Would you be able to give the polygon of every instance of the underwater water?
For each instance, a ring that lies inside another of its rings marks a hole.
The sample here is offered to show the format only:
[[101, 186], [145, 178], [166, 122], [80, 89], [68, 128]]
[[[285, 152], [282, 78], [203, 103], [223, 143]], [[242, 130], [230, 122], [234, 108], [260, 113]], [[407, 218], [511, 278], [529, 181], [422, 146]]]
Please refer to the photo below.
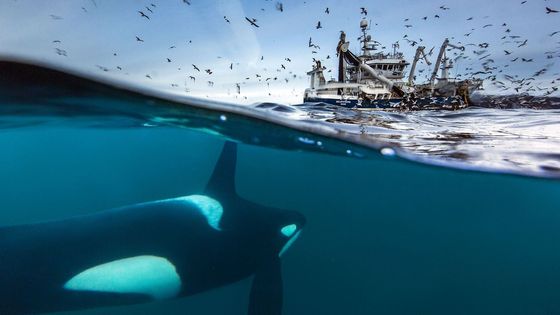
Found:
[[[560, 183], [557, 178], [558, 157], [557, 110], [535, 111], [524, 109], [509, 111], [481, 109], [444, 113], [378, 113], [370, 116], [365, 136], [348, 123], [327, 120], [325, 112], [310, 122], [317, 105], [292, 108], [278, 105], [249, 108], [192, 99], [176, 100], [145, 91], [111, 87], [81, 78], [34, 68], [19, 67], [10, 73], [11, 65], [1, 64], [3, 72], [12, 74], [0, 82], [0, 127], [0, 176], [3, 180], [0, 192], [0, 224], [5, 225], [54, 220], [142, 202], [193, 194], [204, 190], [226, 138], [240, 143], [236, 181], [240, 196], [260, 204], [299, 211], [307, 217], [307, 224], [299, 239], [283, 258], [284, 314], [560, 314]], [[250, 278], [235, 284], [182, 299], [131, 306], [72, 312], [67, 314], [246, 314], [250, 287]], [[508, 120], [524, 121], [530, 136], [503, 137], [499, 126], [485, 137], [476, 136], [444, 141], [436, 137], [447, 125], [456, 127], [447, 134], [459, 134], [460, 125], [473, 125], [477, 117], [490, 114], [504, 121], [504, 130], [516, 129]], [[504, 151], [525, 164], [518, 167], [504, 166]], [[456, 150], [463, 152], [461, 160], [453, 159]], [[405, 130], [413, 124], [416, 137]], [[402, 129], [401, 137], [387, 136]], [[517, 145], [525, 150], [512, 151]]]

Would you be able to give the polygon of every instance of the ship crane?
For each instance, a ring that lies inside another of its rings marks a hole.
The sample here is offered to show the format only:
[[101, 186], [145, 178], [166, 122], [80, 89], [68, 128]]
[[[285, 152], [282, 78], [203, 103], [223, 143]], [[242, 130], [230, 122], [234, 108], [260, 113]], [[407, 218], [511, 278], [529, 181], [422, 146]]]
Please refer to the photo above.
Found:
[[[451, 44], [447, 38], [446, 38], [443, 43], [440, 49], [439, 54], [430, 79], [430, 86], [432, 93], [433, 93], [435, 85], [435, 80], [442, 61], [445, 59], [447, 64], [447, 62], [446, 51], [447, 47], [449, 47], [463, 51], [465, 50], [465, 47], [457, 45]], [[446, 66], [444, 70], [443, 69], [445, 77], [447, 76], [447, 71], [449, 67], [446, 64]]]
[[426, 46], [419, 46], [416, 51], [416, 53], [412, 64], [411, 69], [408, 80], [409, 87], [413, 85], [414, 78], [414, 75], [417, 63], [420, 59], [424, 59], [427, 65], [430, 66], [431, 64], [426, 55], [424, 50]]

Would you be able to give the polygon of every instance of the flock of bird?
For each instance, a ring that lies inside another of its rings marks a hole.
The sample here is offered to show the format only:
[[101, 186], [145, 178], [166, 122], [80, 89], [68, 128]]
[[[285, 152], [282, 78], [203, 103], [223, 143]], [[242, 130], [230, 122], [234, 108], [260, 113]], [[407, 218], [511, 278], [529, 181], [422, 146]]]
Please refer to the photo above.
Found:
[[[551, 70], [554, 65], [553, 59], [560, 57], [558, 50], [544, 52], [546, 59], [551, 61], [541, 67], [536, 68], [534, 74], [529, 77], [521, 77], [515, 74], [507, 74], [507, 68], [513, 63], [532, 63], [536, 61], [532, 58], [525, 58], [519, 50], [528, 45], [528, 39], [515, 34], [506, 22], [498, 24], [486, 23], [479, 28], [486, 29], [491, 28], [495, 30], [494, 34], [501, 34], [500, 41], [501, 48], [492, 50], [497, 44], [471, 42], [468, 40], [476, 28], [472, 28], [460, 38], [451, 38], [451, 41], [466, 48], [460, 52], [456, 51], [450, 52], [455, 63], [464, 62], [472, 65], [463, 69], [464, 71], [455, 75], [458, 78], [482, 78], [497, 88], [502, 91], [514, 90], [518, 93], [531, 93], [549, 95], [557, 92], [560, 81], [560, 73], [554, 73], [555, 78], [545, 87], [538, 79]], [[253, 80], [257, 83], [264, 83], [269, 87], [271, 82], [278, 82], [283, 81], [287, 83], [292, 79], [303, 78], [306, 69], [295, 72], [287, 70], [286, 65], [292, 62], [291, 58], [287, 57], [279, 63], [275, 74], [266, 76], [261, 73], [255, 73], [253, 77], [249, 76], [234, 84], [237, 95], [241, 95], [241, 86]], [[177, 71], [182, 71], [185, 76], [184, 89], [189, 92], [189, 86], [196, 83], [199, 78], [209, 86], [214, 86], [213, 75], [215, 70], [192, 64], [192, 69], [188, 70], [179, 67]], [[403, 20], [405, 30], [413, 28], [415, 21], [421, 23], [433, 19], [440, 19], [451, 8], [443, 4], [432, 17], [424, 16], [417, 18], [407, 18]], [[157, 14], [158, 4], [152, 3], [137, 10], [138, 18], [150, 23], [153, 15]], [[422, 44], [423, 38], [411, 38], [405, 33], [401, 39], [413, 47]], [[258, 18], [245, 16], [246, 26], [252, 28], [261, 28]], [[311, 53], [320, 55], [320, 47], [310, 36], [308, 43]], [[496, 51], [503, 52], [503, 56], [511, 57], [506, 64], [498, 64], [496, 56]], [[67, 52], [59, 46], [61, 40], [54, 40], [56, 54], [67, 57]], [[284, 3], [276, 2], [273, 8], [280, 13], [284, 12]], [[545, 5], [544, 14], [557, 14], [558, 10]], [[365, 18], [368, 14], [367, 8], [361, 6], [358, 13]], [[145, 41], [139, 33], [134, 40], [139, 44], [144, 44]], [[475, 23], [478, 19], [474, 16], [466, 18], [466, 23]], [[98, 69], [105, 72], [112, 71], [109, 67], [97, 65]], [[224, 23], [231, 23], [233, 17], [223, 16]], [[239, 63], [231, 62], [228, 67], [231, 72]], [[560, 30], [547, 34], [551, 37], [560, 36]], [[420, 69], [419, 73], [427, 78], [428, 73], [427, 69]], [[320, 20], [315, 25], [316, 31], [324, 27]], [[332, 10], [326, 6], [323, 14], [330, 15]], [[161, 62], [173, 63], [172, 58], [168, 57]], [[61, 20], [61, 16], [49, 15], [54, 20]], [[190, 6], [192, 0], [182, 0], [184, 4]], [[432, 56], [435, 46], [429, 50], [428, 55]], [[179, 85], [175, 82], [170, 85], [178, 89]], [[152, 79], [151, 74], [145, 74], [146, 79]], [[123, 67], [117, 65], [116, 70], [122, 71]], [[90, 0], [96, 8], [96, 0]], [[83, 12], [88, 12], [87, 8], [82, 7]], [[168, 49], [174, 49], [177, 45], [172, 45]], [[523, 6], [528, 1], [520, 1]], [[330, 55], [326, 55], [325, 59], [331, 59]], [[264, 55], [259, 59], [264, 61]]]

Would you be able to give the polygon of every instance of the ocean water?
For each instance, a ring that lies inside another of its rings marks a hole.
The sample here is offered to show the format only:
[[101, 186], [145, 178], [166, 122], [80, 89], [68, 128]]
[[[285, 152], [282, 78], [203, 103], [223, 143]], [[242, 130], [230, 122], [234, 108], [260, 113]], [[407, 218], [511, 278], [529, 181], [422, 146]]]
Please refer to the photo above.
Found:
[[[1, 63], [0, 91], [0, 179], [0, 224], [7, 225], [58, 219], [146, 201], [163, 199], [200, 192], [205, 187], [225, 140], [240, 143], [236, 179], [239, 195], [264, 205], [301, 211], [308, 222], [299, 240], [283, 258], [284, 314], [560, 314], [560, 206], [558, 109], [507, 109], [480, 107], [458, 112], [360, 113], [333, 110], [316, 103], [293, 107], [273, 104], [246, 107], [168, 96], [132, 87], [95, 82], [87, 78], [19, 64]], [[184, 299], [140, 305], [73, 312], [67, 314], [246, 314], [251, 279]]]

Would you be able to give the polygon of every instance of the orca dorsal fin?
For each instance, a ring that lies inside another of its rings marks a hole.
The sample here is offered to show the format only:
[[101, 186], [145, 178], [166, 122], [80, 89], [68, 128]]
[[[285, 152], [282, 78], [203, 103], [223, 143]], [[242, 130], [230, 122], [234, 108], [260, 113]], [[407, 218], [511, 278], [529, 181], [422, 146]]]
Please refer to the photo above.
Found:
[[235, 180], [237, 153], [237, 146], [234, 142], [226, 141], [222, 150], [211, 177], [206, 187], [205, 192], [211, 195], [218, 196], [226, 194], [236, 194]]

